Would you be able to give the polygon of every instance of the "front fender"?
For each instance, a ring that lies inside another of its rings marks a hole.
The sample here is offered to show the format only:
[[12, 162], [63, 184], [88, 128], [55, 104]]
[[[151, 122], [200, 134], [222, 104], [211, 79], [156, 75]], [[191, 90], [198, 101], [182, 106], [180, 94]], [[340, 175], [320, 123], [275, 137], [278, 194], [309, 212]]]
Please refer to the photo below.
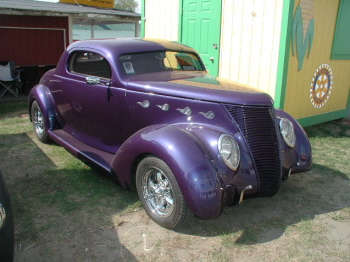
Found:
[[45, 121], [45, 126], [46, 130], [51, 130], [56, 129], [58, 125], [55, 117], [55, 113], [52, 107], [50, 100], [50, 92], [49, 88], [42, 84], [39, 84], [33, 88], [30, 93], [28, 97], [29, 112], [30, 120], [31, 121], [32, 121], [31, 114], [31, 106], [34, 101], [34, 100], [38, 102], [39, 105], [43, 115], [48, 121]]
[[112, 163], [112, 172], [116, 174], [122, 186], [127, 188], [131, 186], [132, 180], [133, 165], [138, 156], [148, 154], [152, 154], [162, 159], [170, 168], [176, 178], [185, 200], [189, 207], [195, 215], [203, 219], [213, 219], [220, 215], [222, 207], [222, 192], [220, 189], [220, 183], [218, 179], [217, 173], [210, 160], [202, 150], [200, 146], [196, 141], [196, 137], [185, 131], [173, 125], [155, 125], [141, 130], [136, 133], [125, 142], [118, 151]]
[[296, 141], [295, 145], [292, 149], [284, 143], [283, 139], [281, 139], [282, 161], [284, 169], [292, 169], [292, 172], [302, 172], [310, 170], [312, 166], [312, 151], [310, 142], [308, 137], [304, 130], [298, 122], [291, 116], [287, 113], [279, 109], [276, 109], [277, 120], [279, 121], [280, 118], [286, 118], [292, 122], [294, 129], [296, 137]]

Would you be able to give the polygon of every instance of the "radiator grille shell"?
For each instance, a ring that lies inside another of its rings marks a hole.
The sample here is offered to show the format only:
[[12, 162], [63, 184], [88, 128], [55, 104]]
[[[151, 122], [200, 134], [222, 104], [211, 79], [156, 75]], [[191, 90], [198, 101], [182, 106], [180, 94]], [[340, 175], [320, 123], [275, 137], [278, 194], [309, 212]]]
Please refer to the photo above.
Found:
[[224, 105], [225, 108], [232, 117], [243, 135], [250, 150], [257, 171], [259, 182], [259, 189], [258, 194], [262, 196], [273, 195], [277, 193], [281, 182], [281, 164], [278, 134], [278, 128], [276, 125], [276, 115], [273, 107], [265, 106], [246, 106]]

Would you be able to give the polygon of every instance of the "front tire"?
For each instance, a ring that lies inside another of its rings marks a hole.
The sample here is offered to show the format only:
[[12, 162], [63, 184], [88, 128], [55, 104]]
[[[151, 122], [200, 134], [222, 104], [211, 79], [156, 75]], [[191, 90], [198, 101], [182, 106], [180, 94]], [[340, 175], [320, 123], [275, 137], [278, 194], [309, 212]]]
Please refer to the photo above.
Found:
[[167, 228], [174, 228], [179, 226], [185, 222], [189, 217], [191, 213], [184, 200], [183, 196], [176, 180], [172, 172], [165, 162], [156, 157], [147, 157], [142, 160], [138, 166], [136, 174], [136, 185], [138, 194], [141, 202], [148, 215], [158, 224]]
[[35, 134], [39, 141], [40, 141], [43, 143], [48, 143], [51, 141], [48, 135], [48, 133], [45, 127], [46, 125], [46, 120], [43, 114], [37, 101], [35, 101], [32, 103], [31, 110], [31, 117], [33, 124], [33, 129]]

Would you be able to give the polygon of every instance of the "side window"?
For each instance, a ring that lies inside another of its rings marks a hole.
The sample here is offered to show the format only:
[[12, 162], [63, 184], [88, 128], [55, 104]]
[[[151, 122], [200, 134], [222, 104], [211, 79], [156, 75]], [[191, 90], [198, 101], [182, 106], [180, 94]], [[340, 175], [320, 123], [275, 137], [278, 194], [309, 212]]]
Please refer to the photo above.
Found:
[[103, 56], [92, 52], [84, 52], [80, 51], [72, 54], [69, 60], [68, 70], [69, 72], [98, 77], [110, 79], [111, 77], [111, 71], [110, 67], [108, 63]]

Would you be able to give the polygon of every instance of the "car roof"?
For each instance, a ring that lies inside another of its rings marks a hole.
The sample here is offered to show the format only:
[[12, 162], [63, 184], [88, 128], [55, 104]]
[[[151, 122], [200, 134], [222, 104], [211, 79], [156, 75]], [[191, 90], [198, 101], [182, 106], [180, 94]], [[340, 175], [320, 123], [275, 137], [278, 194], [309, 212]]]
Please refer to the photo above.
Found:
[[110, 54], [117, 57], [122, 54], [133, 53], [145, 52], [173, 50], [174, 51], [191, 52], [198, 53], [190, 47], [179, 42], [159, 39], [133, 38], [117, 38], [115, 39], [95, 39], [78, 41], [73, 43], [67, 49], [68, 52], [74, 51], [78, 49], [93, 49], [102, 51], [106, 54]]

